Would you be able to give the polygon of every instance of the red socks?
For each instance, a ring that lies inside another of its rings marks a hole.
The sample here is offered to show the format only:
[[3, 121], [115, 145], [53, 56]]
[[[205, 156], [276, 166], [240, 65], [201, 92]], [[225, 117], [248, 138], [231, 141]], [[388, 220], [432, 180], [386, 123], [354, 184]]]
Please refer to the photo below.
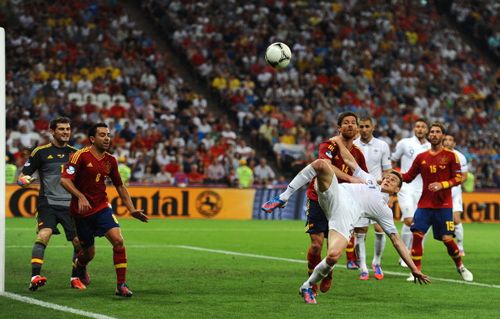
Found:
[[113, 247], [113, 260], [115, 268], [117, 279], [117, 284], [121, 284], [126, 282], [127, 260], [125, 246], [120, 246], [122, 247]]

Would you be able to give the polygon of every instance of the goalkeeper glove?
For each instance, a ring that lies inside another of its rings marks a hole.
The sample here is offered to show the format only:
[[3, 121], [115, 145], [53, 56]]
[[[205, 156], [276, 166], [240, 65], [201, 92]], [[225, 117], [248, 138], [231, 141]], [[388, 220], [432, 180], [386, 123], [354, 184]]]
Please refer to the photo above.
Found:
[[17, 183], [19, 186], [24, 187], [28, 186], [29, 185], [37, 179], [28, 175], [24, 175], [24, 176], [18, 178]]

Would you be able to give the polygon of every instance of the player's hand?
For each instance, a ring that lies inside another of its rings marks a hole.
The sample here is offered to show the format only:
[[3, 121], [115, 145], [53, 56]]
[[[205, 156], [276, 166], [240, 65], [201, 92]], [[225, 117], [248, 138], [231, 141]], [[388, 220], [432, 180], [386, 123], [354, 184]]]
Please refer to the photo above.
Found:
[[417, 280], [419, 284], [426, 284], [431, 283], [431, 281], [428, 277], [428, 276], [419, 271], [413, 271], [412, 274], [414, 278], [414, 283], [417, 283]]
[[87, 199], [88, 198], [83, 197], [78, 199], [78, 213], [80, 214], [84, 214], [92, 209], [92, 207]]
[[28, 186], [36, 180], [37, 179], [33, 177], [28, 175], [24, 175], [24, 176], [18, 178], [17, 183], [18, 185], [22, 187], [26, 187]]
[[442, 189], [443, 187], [441, 183], [439, 182], [434, 182], [430, 184], [429, 183], [428, 190], [432, 192], [436, 192]]
[[148, 222], [148, 218], [147, 215], [144, 214], [144, 210], [136, 210], [131, 213], [132, 217], [133, 217], [143, 222]]

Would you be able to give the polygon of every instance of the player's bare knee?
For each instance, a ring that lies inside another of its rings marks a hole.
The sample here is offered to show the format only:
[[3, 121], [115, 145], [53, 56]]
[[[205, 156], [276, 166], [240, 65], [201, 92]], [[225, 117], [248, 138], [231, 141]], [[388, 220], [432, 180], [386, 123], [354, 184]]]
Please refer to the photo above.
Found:
[[329, 250], [327, 254], [327, 263], [331, 265], [332, 264], [336, 264], [340, 258], [342, 254], [342, 253], [340, 250], [336, 249], [331, 249], [333, 250]]
[[311, 163], [311, 165], [315, 170], [318, 175], [319, 175], [322, 173], [328, 172], [330, 169], [329, 165], [327, 161], [323, 159], [318, 159]]
[[310, 248], [310, 252], [315, 255], [321, 254], [322, 248], [322, 243], [317, 241], [313, 241], [311, 244]]

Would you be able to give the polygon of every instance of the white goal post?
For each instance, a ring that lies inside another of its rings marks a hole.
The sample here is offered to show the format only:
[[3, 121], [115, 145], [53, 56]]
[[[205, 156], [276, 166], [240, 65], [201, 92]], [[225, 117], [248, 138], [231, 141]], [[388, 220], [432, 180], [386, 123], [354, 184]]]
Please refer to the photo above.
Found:
[[0, 143], [0, 153], [3, 157], [0, 161], [0, 195], [1, 193], [0, 200], [0, 294], [5, 293], [5, 240], [6, 236], [5, 223], [5, 188], [6, 190], [5, 181], [5, 161], [6, 121], [6, 112], [5, 89], [6, 85], [5, 78], [5, 30], [0, 27], [0, 117], [2, 120], [0, 123], [0, 138], [3, 142]]

